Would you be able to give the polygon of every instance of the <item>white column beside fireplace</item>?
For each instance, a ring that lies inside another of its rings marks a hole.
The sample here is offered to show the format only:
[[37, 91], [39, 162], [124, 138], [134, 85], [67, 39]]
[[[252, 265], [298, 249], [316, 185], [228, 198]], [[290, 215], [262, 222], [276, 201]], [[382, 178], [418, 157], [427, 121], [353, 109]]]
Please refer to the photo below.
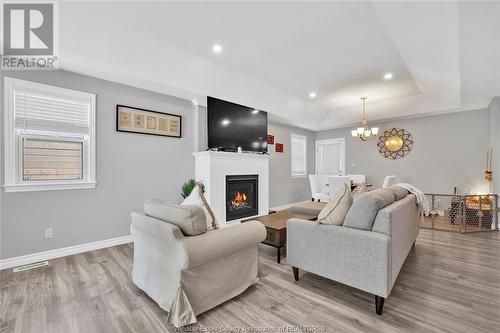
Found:
[[207, 151], [193, 153], [195, 160], [195, 177], [197, 181], [202, 181], [205, 186], [205, 196], [211, 207], [217, 220], [221, 226], [226, 226], [235, 223], [240, 223], [240, 220], [234, 220], [226, 222], [226, 176], [231, 175], [258, 175], [258, 215], [264, 215], [268, 214], [269, 206], [269, 155], [265, 155], [248, 153], [236, 153], [222, 152]]

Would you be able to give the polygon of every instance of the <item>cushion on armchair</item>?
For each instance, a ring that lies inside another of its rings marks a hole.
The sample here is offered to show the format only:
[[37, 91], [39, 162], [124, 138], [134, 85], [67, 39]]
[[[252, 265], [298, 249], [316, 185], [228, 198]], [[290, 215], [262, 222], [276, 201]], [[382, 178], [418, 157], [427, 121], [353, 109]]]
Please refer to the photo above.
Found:
[[185, 236], [192, 236], [201, 234], [207, 232], [207, 225], [205, 213], [201, 207], [197, 205], [169, 205], [158, 199], [151, 199], [144, 202], [144, 211], [145, 215], [156, 218], [177, 226]]
[[360, 195], [355, 199], [346, 217], [343, 225], [347, 227], [365, 230], [372, 230], [373, 224], [379, 210], [389, 205], [394, 202], [395, 198], [394, 192], [388, 189], [378, 189], [373, 191], [367, 192]]
[[202, 208], [205, 214], [207, 227], [207, 230], [219, 229], [218, 223], [204, 195], [203, 190], [202, 184], [198, 182], [188, 197], [185, 198], [181, 205], [196, 205]]

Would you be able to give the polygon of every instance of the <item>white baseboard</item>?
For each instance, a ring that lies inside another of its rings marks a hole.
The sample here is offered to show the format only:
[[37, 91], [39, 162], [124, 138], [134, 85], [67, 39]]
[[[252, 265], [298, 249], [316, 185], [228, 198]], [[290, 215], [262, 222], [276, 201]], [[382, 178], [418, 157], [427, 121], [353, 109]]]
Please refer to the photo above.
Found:
[[275, 207], [271, 207], [270, 209], [275, 211], [287, 209], [295, 205], [306, 202], [311, 201], [309, 200], [304, 200], [306, 201], [301, 201], [288, 204], [277, 206]]
[[0, 260], [0, 270], [6, 269], [36, 262], [53, 259], [90, 251], [132, 242], [131, 235], [110, 239], [88, 243], [73, 246], [36, 253]]

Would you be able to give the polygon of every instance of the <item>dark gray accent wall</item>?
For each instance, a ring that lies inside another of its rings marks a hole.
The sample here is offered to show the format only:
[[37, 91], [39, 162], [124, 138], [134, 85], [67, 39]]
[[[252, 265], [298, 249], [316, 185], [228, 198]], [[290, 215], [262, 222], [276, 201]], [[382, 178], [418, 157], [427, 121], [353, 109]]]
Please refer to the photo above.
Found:
[[[1, 194], [1, 249], [0, 258], [7, 258], [80, 244], [129, 235], [130, 211], [142, 211], [142, 204], [145, 199], [156, 197], [171, 203], [181, 201], [180, 188], [183, 182], [194, 175], [194, 161], [192, 154], [194, 146], [194, 135], [193, 104], [189, 101], [81, 75], [65, 71], [20, 71], [2, 72], [1, 79], [7, 76], [97, 94], [97, 189], [67, 190]], [[121, 104], [182, 115], [183, 137], [180, 139], [140, 134], [122, 133], [115, 130], [116, 104]], [[44, 230], [47, 226], [54, 228], [54, 238], [44, 239]], [[3, 163], [3, 130], [0, 142]]]
[[310, 200], [311, 196], [308, 177], [302, 178], [291, 178], [291, 133], [307, 136], [308, 174], [314, 173], [314, 155], [315, 137], [314, 132], [276, 123], [270, 122], [268, 126], [268, 133], [274, 136], [275, 143], [282, 143], [284, 146], [284, 153], [279, 153], [275, 152], [275, 145], [268, 145], [268, 151], [270, 155], [269, 167], [270, 171], [269, 177], [270, 207], [278, 206], [306, 200]]
[[404, 119], [370, 124], [379, 127], [381, 131], [395, 127], [407, 129], [412, 135], [415, 143], [413, 149], [406, 157], [396, 160], [387, 159], [380, 155], [377, 148], [377, 138], [367, 142], [354, 141], [351, 137], [350, 128], [335, 129], [316, 133], [316, 139], [324, 139], [344, 137], [346, 141], [346, 174], [366, 174], [368, 182], [379, 188], [386, 175], [396, 175], [396, 181], [411, 183], [425, 192], [444, 193], [451, 193], [456, 185], [461, 193], [469, 193], [470, 191], [483, 192], [488, 190], [488, 185], [484, 178], [485, 156], [489, 141], [488, 124], [489, 119], [488, 111], [483, 109], [471, 111], [424, 117]]

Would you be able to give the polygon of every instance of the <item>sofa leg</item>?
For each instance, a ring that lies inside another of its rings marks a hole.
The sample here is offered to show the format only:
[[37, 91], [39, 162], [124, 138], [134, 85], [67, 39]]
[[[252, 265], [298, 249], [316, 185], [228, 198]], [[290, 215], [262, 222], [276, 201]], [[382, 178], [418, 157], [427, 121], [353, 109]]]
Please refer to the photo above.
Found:
[[299, 269], [296, 267], [292, 266], [292, 268], [294, 276], [295, 281], [299, 281]]
[[376, 314], [381, 315], [382, 313], [385, 299], [382, 297], [375, 295], [375, 296]]

